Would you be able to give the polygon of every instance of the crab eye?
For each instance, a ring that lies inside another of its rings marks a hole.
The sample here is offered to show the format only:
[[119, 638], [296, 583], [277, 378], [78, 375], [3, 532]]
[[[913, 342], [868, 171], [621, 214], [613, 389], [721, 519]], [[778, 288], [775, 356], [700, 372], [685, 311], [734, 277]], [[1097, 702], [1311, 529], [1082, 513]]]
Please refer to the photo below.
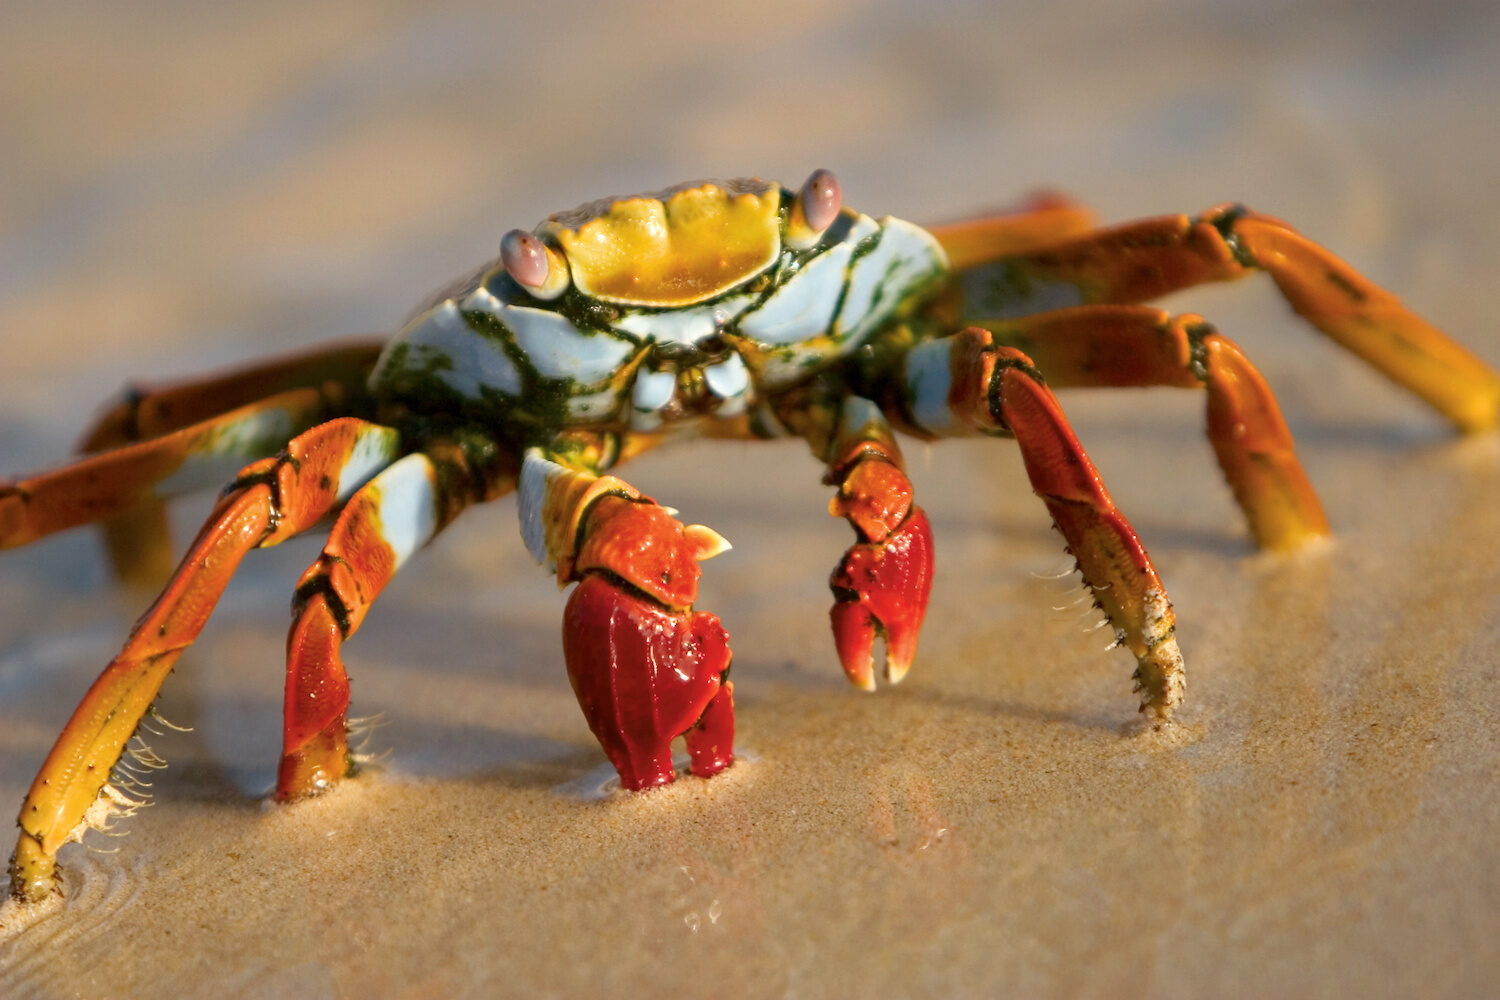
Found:
[[506, 233], [500, 244], [501, 262], [512, 279], [537, 298], [548, 299], [555, 298], [565, 290], [568, 284], [567, 268], [557, 254], [535, 235], [520, 229], [515, 229]]
[[821, 232], [831, 225], [842, 206], [842, 192], [838, 181], [829, 170], [820, 169], [813, 172], [804, 184], [799, 196], [805, 219], [810, 229]]
[[842, 207], [842, 192], [838, 181], [830, 171], [819, 168], [809, 176], [797, 195], [788, 235], [789, 242], [799, 249], [806, 249], [816, 244], [821, 235], [836, 219]]

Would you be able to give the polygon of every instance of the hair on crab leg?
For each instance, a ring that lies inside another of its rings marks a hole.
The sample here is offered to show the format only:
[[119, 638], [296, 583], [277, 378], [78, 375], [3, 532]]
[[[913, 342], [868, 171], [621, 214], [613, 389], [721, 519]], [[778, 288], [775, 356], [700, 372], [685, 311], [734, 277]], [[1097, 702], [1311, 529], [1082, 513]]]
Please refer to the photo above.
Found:
[[1123, 643], [1137, 658], [1137, 689], [1142, 695], [1141, 711], [1165, 720], [1182, 700], [1185, 682], [1170, 601], [1150, 559], [1125, 516], [1115, 506], [1092, 463], [1069, 426], [1058, 403], [1027, 356], [1014, 348], [996, 346], [991, 331], [973, 326], [956, 335], [924, 343], [910, 352], [903, 377], [918, 431], [933, 435], [1007, 431], [1017, 440], [1031, 485], [1049, 510], [1088, 589]]
[[460, 449], [439, 447], [408, 455], [385, 469], [353, 495], [338, 518], [319, 557], [301, 577], [293, 604], [294, 620], [288, 636], [283, 745], [276, 792], [277, 801], [287, 801], [324, 791], [350, 772], [358, 756], [349, 750], [349, 738], [359, 720], [347, 720], [350, 686], [341, 656], [342, 643], [358, 629], [375, 599], [411, 554], [429, 541], [468, 505], [510, 491], [509, 479], [488, 483], [468, 466]]
[[242, 557], [254, 547], [274, 544], [310, 527], [397, 454], [401, 442], [394, 430], [351, 418], [344, 418], [321, 425], [293, 440], [281, 456], [248, 466], [216, 507], [161, 596], [138, 621], [120, 654], [105, 668], [73, 714], [33, 782], [18, 820], [21, 830], [10, 871], [12, 895], [35, 902], [56, 889], [55, 858], [60, 846], [106, 824], [111, 816], [138, 806], [109, 782], [124, 753], [148, 767], [162, 762], [144, 743], [131, 747], [139, 724], [182, 651], [197, 637]]
[[1175, 620], [1163, 585], [1132, 527], [1114, 505], [1099, 476], [1068, 425], [1056, 401], [1022, 353], [1009, 349], [999, 350], [992, 376], [998, 384], [991, 406], [1016, 437], [1032, 486], [1046, 505], [1106, 617], [1138, 661], [1135, 678], [1142, 697], [1141, 710], [1164, 721], [1182, 700], [1185, 688], [1184, 664], [1175, 639]]

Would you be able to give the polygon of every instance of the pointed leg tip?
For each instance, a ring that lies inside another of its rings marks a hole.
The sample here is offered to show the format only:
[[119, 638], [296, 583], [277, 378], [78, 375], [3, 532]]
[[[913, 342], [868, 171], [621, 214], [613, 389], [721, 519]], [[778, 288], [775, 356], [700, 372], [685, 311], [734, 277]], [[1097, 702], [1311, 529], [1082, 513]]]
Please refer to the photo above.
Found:
[[10, 867], [10, 898], [24, 904], [40, 903], [61, 891], [58, 881], [55, 858], [47, 854], [41, 844], [31, 835], [23, 833], [20, 837]]
[[1155, 722], [1164, 723], [1170, 721], [1172, 714], [1184, 700], [1186, 681], [1182, 657], [1175, 640], [1168, 638], [1149, 651], [1141, 658], [1135, 675], [1137, 692], [1141, 694], [1140, 714]]

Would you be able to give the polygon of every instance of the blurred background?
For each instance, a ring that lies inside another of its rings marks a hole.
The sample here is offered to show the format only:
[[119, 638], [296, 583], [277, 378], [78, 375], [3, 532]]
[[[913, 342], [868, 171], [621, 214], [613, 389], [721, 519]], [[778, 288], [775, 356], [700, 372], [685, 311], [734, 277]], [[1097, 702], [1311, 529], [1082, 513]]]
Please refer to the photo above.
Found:
[[[0, 470], [10, 475], [57, 460], [124, 381], [186, 375], [347, 334], [392, 331], [427, 292], [494, 254], [500, 234], [579, 203], [697, 178], [755, 174], [797, 185], [816, 166], [836, 170], [850, 205], [919, 222], [954, 219], [1047, 186], [1074, 194], [1110, 221], [1239, 201], [1293, 221], [1497, 366], [1500, 5], [1476, 2], [1231, 0], [656, 3], [174, 2], [0, 5]], [[884, 995], [965, 995], [982, 987], [1036, 995], [1236, 995], [1249, 984], [1311, 996], [1416, 985], [1461, 996], [1485, 974], [1465, 945], [1493, 941], [1499, 885], [1488, 834], [1500, 811], [1472, 769], [1494, 764], [1494, 679], [1493, 438], [1457, 444], [1436, 417], [1294, 322], [1267, 280], [1184, 295], [1170, 307], [1204, 313], [1247, 348], [1274, 384], [1343, 541], [1314, 575], [1254, 558], [1201, 435], [1201, 399], [1169, 392], [1069, 395], [1076, 426], [1173, 587], [1207, 742], [1178, 763], [1197, 792], [1275, 776], [1289, 748], [1370, 722], [1350, 705], [1405, 711], [1431, 691], [1354, 681], [1369, 663], [1429, 650], [1410, 638], [1442, 616], [1440, 683], [1467, 669], [1485, 713], [1443, 768], [1370, 772], [1328, 800], [1350, 748], [1326, 745], [1294, 766], [1309, 797], [1285, 799], [1288, 845], [1239, 881], [1204, 866], [1154, 924], [1132, 882], [1105, 872], [1142, 863], [1118, 831], [1151, 840], [1157, 818], [1124, 801], [1099, 812], [1039, 775], [1052, 831], [967, 800], [935, 766], [933, 795], [971, 824], [970, 860], [869, 903], [947, 926], [941, 946], [887, 972]], [[1126, 663], [1100, 655], [1032, 574], [1058, 569], [1062, 557], [1011, 449], [966, 443], [911, 453], [939, 538], [940, 577], [916, 690], [869, 710], [843, 690], [824, 630], [825, 580], [848, 531], [827, 517], [816, 466], [795, 445], [667, 450], [625, 473], [642, 488], [729, 535], [737, 549], [706, 577], [704, 598], [735, 634], [743, 740], [769, 762], [755, 791], [774, 815], [782, 787], [834, 789], [839, 775], [777, 771], [817, 754], [823, 726], [866, 726], [877, 749], [904, 739], [875, 717], [882, 708], [932, 738], [967, 731], [951, 714], [970, 704], [1006, 737], [995, 773], [1034, 775], [1027, 740], [1084, 763], [1130, 722]], [[381, 735], [395, 780], [482, 781], [504, 809], [598, 763], [561, 670], [555, 624], [562, 600], [515, 542], [513, 505], [466, 516], [392, 587], [351, 655], [357, 712], [391, 710]], [[174, 747], [170, 787], [119, 860], [77, 857], [86, 871], [154, 871], [175, 817], [220, 815], [248, 830], [275, 769], [285, 602], [316, 541], [249, 562], [203, 642], [169, 686], [170, 716], [198, 727]], [[53, 736], [143, 604], [109, 583], [94, 538], [78, 531], [0, 558], [0, 802], [18, 801]], [[816, 905], [763, 888], [766, 921], [748, 933], [757, 971], [739, 973], [732, 943], [703, 952], [725, 995], [838, 996], [867, 969], [866, 946], [904, 954], [879, 928], [830, 930]], [[9, 966], [38, 994], [118, 958], [105, 937], [59, 933]], [[1091, 845], [992, 883], [980, 836]], [[1223, 811], [1176, 818], [1165, 842], [1195, 858], [1216, 815], [1253, 844], [1254, 802], [1231, 796]], [[1351, 821], [1346, 807], [1416, 777], [1436, 783], [1394, 828]], [[1356, 882], [1367, 888], [1331, 938], [1295, 918], [1310, 884], [1332, 898]], [[676, 981], [612, 950], [610, 923], [572, 969], [615, 968], [632, 989]], [[946, 878], [1029, 901], [1026, 912], [968, 898], [929, 910], [911, 901]], [[865, 836], [837, 824], [809, 833], [878, 877], [889, 853], [861, 859]], [[1379, 922], [1395, 898], [1440, 900], [1455, 917], [1424, 938], [1410, 912]], [[252, 996], [274, 962], [221, 954], [224, 989]], [[339, 995], [360, 979], [320, 953], [301, 995]], [[543, 942], [568, 930], [531, 896], [510, 902]], [[1250, 713], [1291, 677], [1310, 714]], [[1291, 848], [1303, 824], [1335, 833], [1312, 860]], [[1471, 810], [1436, 825], [1421, 803], [1458, 798]], [[1441, 886], [1419, 881], [1422, 854], [1451, 862]], [[1313, 623], [1293, 623], [1307, 586], [1324, 597]], [[786, 865], [818, 865], [827, 859], [789, 840]], [[397, 914], [410, 901], [389, 885], [369, 899]], [[445, 985], [459, 994], [492, 979], [473, 968]], [[207, 510], [203, 497], [177, 512], [185, 535]], [[1265, 664], [1299, 649], [1304, 658], [1283, 675]], [[667, 936], [645, 938], [648, 948], [702, 947]], [[1197, 959], [1176, 957], [1172, 936], [1198, 944]], [[363, 988], [395, 994], [404, 973]], [[165, 919], [130, 895], [137, 918]]]

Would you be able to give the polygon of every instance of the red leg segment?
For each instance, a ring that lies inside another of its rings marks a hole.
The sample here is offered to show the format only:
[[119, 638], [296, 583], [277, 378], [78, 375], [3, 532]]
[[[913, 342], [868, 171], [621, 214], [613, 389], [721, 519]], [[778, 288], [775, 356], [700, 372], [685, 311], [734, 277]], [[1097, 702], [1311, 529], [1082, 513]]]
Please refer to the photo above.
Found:
[[1141, 302], [1199, 283], [1237, 279], [1259, 269], [1269, 273], [1292, 307], [1315, 327], [1430, 404], [1463, 431], [1485, 430], [1500, 424], [1500, 377], [1480, 360], [1329, 252], [1274, 218], [1226, 204], [1212, 209], [1196, 219], [1181, 215], [1149, 219], [1082, 235], [1043, 249], [971, 266], [959, 279], [965, 299], [959, 310], [968, 322], [1072, 305]]
[[533, 451], [527, 455], [521, 477], [523, 531], [533, 552], [555, 564], [560, 583], [579, 582], [565, 608], [563, 635], [565, 661], [583, 713], [626, 789], [636, 790], [673, 781], [670, 742], [684, 735], [695, 775], [707, 778], [733, 761], [733, 717], [728, 636], [715, 615], [693, 610], [700, 570], [697, 563], [728, 548], [722, 537], [700, 525], [684, 526], [659, 506], [620, 480], [564, 467]]
[[[996, 347], [989, 331], [975, 328], [923, 347], [934, 357], [948, 356], [946, 407], [952, 421], [942, 430], [951, 433], [1004, 430], [1016, 437], [1033, 488], [1048, 508], [1096, 602], [1115, 629], [1118, 642], [1135, 654], [1142, 711], [1164, 720], [1182, 700], [1185, 682], [1182, 659], [1174, 636], [1175, 622], [1168, 596], [1146, 552], [1125, 516], [1117, 509], [1054, 397], [1026, 355], [1010, 347]], [[920, 410], [922, 396], [931, 389], [918, 378], [911, 385]]]
[[929, 598], [933, 574], [932, 535], [925, 513], [913, 501], [913, 488], [902, 468], [901, 455], [891, 432], [874, 404], [856, 397], [847, 400], [838, 433], [830, 446], [829, 481], [839, 488], [829, 512], [847, 519], [858, 537], [832, 575], [830, 585], [836, 599], [830, 618], [840, 661], [851, 682], [865, 690], [874, 690], [873, 643], [877, 635], [884, 637], [886, 648], [885, 675], [889, 683], [898, 683], [910, 668]]
[[282, 456], [250, 465], [219, 503], [161, 596], [137, 623], [120, 654], [104, 669], [65, 727], [31, 787], [19, 818], [22, 831], [11, 867], [12, 894], [27, 900], [38, 900], [55, 889], [55, 854], [63, 844], [80, 838], [87, 829], [101, 827], [130, 800], [115, 785], [114, 767], [180, 654], [197, 637], [243, 555], [254, 547], [274, 544], [308, 528], [394, 455], [399, 445], [395, 431], [347, 417], [324, 424], [295, 439]]
[[294, 620], [288, 636], [283, 752], [278, 773], [276, 800], [286, 801], [325, 791], [350, 772], [355, 761], [347, 745], [347, 721], [350, 687], [341, 656], [342, 643], [358, 629], [375, 599], [409, 556], [427, 542], [469, 504], [505, 492], [502, 486], [483, 491], [457, 448], [442, 448], [403, 457], [362, 487], [346, 505], [318, 559], [303, 573], [293, 604]]
[[1293, 440], [1269, 386], [1238, 346], [1195, 315], [1174, 316], [1146, 306], [1099, 305], [1043, 313], [1011, 321], [984, 324], [999, 343], [1015, 347], [1028, 355], [1053, 387], [1161, 385], [1207, 389], [1207, 433], [1224, 474], [1259, 546], [1288, 551], [1330, 532], [1324, 511], [1295, 453]]

